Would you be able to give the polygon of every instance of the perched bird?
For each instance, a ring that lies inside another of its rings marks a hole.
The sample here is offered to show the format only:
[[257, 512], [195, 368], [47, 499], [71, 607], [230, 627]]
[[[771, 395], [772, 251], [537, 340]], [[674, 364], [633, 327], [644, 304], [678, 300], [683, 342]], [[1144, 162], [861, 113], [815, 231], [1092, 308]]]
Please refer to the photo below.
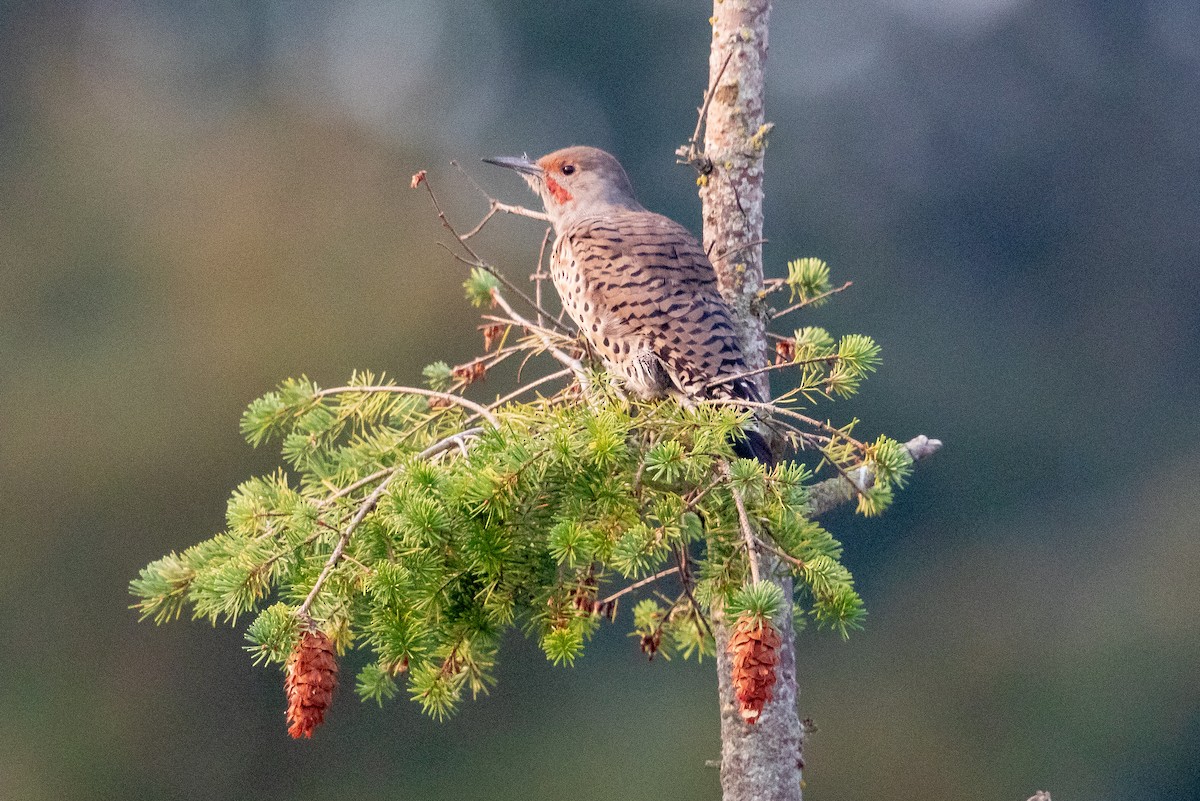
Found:
[[[562, 304], [605, 365], [633, 394], [650, 399], [675, 395], [686, 401], [709, 397], [761, 401], [752, 379], [737, 376], [747, 371], [742, 349], [731, 321], [731, 311], [719, 292], [715, 270], [700, 244], [686, 228], [668, 218], [647, 210], [637, 201], [630, 180], [615, 156], [594, 147], [569, 147], [532, 161], [526, 157], [494, 157], [484, 161], [517, 171], [541, 198], [557, 236], [551, 259], [551, 275]], [[761, 433], [750, 428], [732, 444], [737, 455], [771, 464], [774, 459]]]

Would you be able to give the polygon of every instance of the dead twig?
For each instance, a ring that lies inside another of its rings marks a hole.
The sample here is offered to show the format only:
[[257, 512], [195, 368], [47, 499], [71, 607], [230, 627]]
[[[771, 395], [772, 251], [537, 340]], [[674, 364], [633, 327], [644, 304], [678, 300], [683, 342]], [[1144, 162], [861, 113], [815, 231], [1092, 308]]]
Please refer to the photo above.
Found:
[[[448, 248], [444, 248], [461, 262], [483, 270], [495, 277], [500, 283], [540, 313], [548, 315], [535, 301], [495, 268], [484, 261], [450, 222], [435, 194], [430, 180], [424, 174], [421, 181], [414, 181], [414, 186], [424, 186], [437, 215], [443, 226], [454, 238], [470, 257], [470, 259], [463, 258]], [[514, 213], [520, 207], [509, 207], [505, 204], [498, 204], [507, 207], [502, 210]], [[489, 216], [495, 212], [489, 211]]]
[[707, 175], [712, 172], [713, 165], [700, 148], [700, 134], [710, 106], [719, 86], [720, 82], [733, 55], [730, 51], [711, 84], [706, 91], [701, 105], [698, 109], [698, 116], [696, 125], [692, 135], [686, 144], [677, 148], [676, 154], [679, 158], [676, 163], [693, 165], [701, 175]]
[[679, 572], [679, 567], [673, 567], [659, 572], [644, 579], [638, 581], [610, 595], [599, 602], [602, 605], [615, 601], [623, 596], [639, 589], [665, 577]]
[[753, 531], [740, 490], [733, 483], [731, 473], [728, 462], [723, 461], [719, 463], [718, 471], [726, 479], [738, 513], [740, 527], [747, 549], [748, 561], [753, 582], [758, 583], [761, 577], [758, 562], [756, 544], [758, 540]]

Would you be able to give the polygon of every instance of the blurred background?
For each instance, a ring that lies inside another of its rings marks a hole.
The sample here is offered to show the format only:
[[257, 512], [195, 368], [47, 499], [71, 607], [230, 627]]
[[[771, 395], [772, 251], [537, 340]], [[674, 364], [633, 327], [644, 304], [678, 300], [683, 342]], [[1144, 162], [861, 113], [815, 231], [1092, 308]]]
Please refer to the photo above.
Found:
[[[343, 691], [313, 742], [287, 738], [280, 673], [250, 665], [239, 628], [136, 623], [126, 585], [144, 563], [218, 532], [229, 490], [278, 460], [241, 442], [237, 420], [246, 403], [286, 377], [306, 373], [328, 387], [362, 367], [414, 382], [427, 362], [464, 359], [477, 348], [476, 317], [461, 299], [462, 268], [435, 245], [446, 237], [409, 175], [425, 167], [457, 220], [473, 224], [485, 205], [450, 160], [503, 200], [532, 202], [522, 184], [477, 159], [587, 142], [618, 154], [647, 205], [700, 229], [693, 172], [674, 164], [673, 149], [690, 135], [707, 78], [708, 6], [683, 0], [432, 0], [170, 4], [95, 1], [0, 3], [0, 634], [0, 799], [719, 798], [713, 664], [645, 663], [622, 625], [605, 631], [575, 670], [555, 669], [520, 635], [505, 643], [497, 689], [441, 725], [403, 698], [379, 709]], [[861, 416], [863, 434], [934, 435], [948, 443], [881, 521], [831, 516], [872, 615], [849, 643], [811, 629], [800, 637], [801, 711], [818, 725], [805, 751], [810, 799], [1022, 799], [1042, 788], [1061, 800], [1200, 798], [1200, 537], [1200, 423], [1200, 6], [1192, 0], [814, 0], [775, 3], [767, 116], [776, 123], [767, 160], [767, 269], [780, 276], [789, 257], [822, 256], [853, 289], [798, 323], [875, 335], [886, 362], [858, 400], [820, 409], [837, 420]], [[511, 217], [497, 221], [480, 247], [518, 279], [531, 272], [543, 226]], [[363, 660], [346, 658], [347, 680]]]

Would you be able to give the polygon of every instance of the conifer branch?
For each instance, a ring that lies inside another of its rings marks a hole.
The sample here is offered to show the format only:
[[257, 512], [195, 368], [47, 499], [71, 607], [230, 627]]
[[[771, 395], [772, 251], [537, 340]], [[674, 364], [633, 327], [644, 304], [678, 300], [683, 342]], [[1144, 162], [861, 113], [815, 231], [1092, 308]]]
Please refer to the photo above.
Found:
[[[808, 512], [810, 517], [819, 517], [852, 500], [875, 484], [875, 473], [869, 466], [864, 464], [852, 470], [853, 480], [848, 476], [831, 478], [811, 486], [808, 490], [809, 504]], [[944, 445], [940, 440], [928, 438], [924, 435], [919, 435], [903, 445], [914, 462], [927, 458], [937, 452]]]
[[360, 505], [355, 515], [342, 533], [325, 565], [310, 591], [296, 612], [296, 616], [311, 627], [313, 621], [308, 611], [328, 577], [340, 561], [353, 533], [365, 518], [375, 507], [390, 483], [400, 472], [396, 471], [386, 476], [376, 488]]
[[[778, 620], [791, 620], [794, 580], [808, 615], [845, 633], [864, 613], [836, 538], [810, 519], [859, 495], [864, 514], [883, 508], [910, 468], [900, 444], [882, 436], [872, 445], [798, 411], [800, 398], [850, 396], [877, 361], [878, 348], [867, 336], [846, 335], [837, 346], [825, 329], [809, 326], [790, 338], [764, 332], [763, 298], [786, 285], [802, 300], [776, 315], [791, 313], [850, 287], [830, 288], [827, 265], [815, 258], [789, 263], [789, 280], [762, 282], [762, 155], [769, 124], [762, 121], [761, 98], [768, 0], [717, 0], [709, 80], [693, 137], [678, 153], [701, 171], [706, 244], [746, 357], [744, 372], [708, 383], [751, 380], [769, 401], [766, 373], [801, 366], [801, 385], [769, 403], [717, 398], [699, 402], [735, 408], [696, 411], [694, 403], [611, 402], [625, 397], [617, 385], [591, 381], [597, 361], [587, 343], [543, 308], [543, 265], [552, 231], [543, 236], [530, 297], [477, 254], [474, 239], [500, 212], [545, 220], [546, 215], [488, 197], [487, 213], [463, 235], [449, 222], [423, 171], [414, 176], [457, 245], [437, 243], [471, 271], [464, 285], [470, 302], [484, 308], [483, 355], [454, 367], [438, 361], [425, 370], [431, 389], [395, 386], [358, 373], [344, 386], [319, 391], [309, 379], [289, 380], [250, 404], [241, 425], [248, 442], [280, 441], [285, 468], [237, 487], [226, 511], [227, 529], [204, 543], [150, 564], [130, 586], [143, 613], [165, 621], [189, 603], [199, 617], [260, 613], [247, 632], [259, 657], [282, 662], [316, 609], [339, 639], [375, 654], [359, 678], [360, 695], [382, 700], [397, 693], [396, 674], [405, 669], [408, 693], [437, 718], [448, 714], [468, 686], [476, 693], [489, 682], [500, 633], [529, 620], [551, 661], [570, 663], [620, 598], [676, 574], [682, 589], [674, 600], [655, 585], [633, 612], [647, 654], [674, 646], [684, 655], [710, 652], [704, 631], [714, 640], [722, 697], [726, 801], [796, 801], [799, 783], [796, 755], [803, 734], [795, 714], [794, 631], [782, 627], [777, 699], [750, 731], [730, 705], [730, 639], [748, 583], [779, 595]], [[783, 463], [766, 472], [751, 463], [724, 461], [729, 440], [756, 410], [794, 444], [822, 453], [839, 476], [816, 484], [801, 465]], [[469, 400], [459, 393], [516, 353], [518, 387], [488, 404]], [[521, 384], [526, 363], [546, 352], [563, 368]], [[597, 603], [597, 577], [644, 576]], [[905, 447], [914, 461], [934, 452], [941, 443], [920, 436]], [[518, 398], [560, 378], [566, 385], [546, 397]], [[793, 345], [775, 350], [780, 362], [768, 365], [768, 336]], [[260, 608], [271, 596], [303, 602]], [[692, 558], [687, 549], [700, 537], [706, 550]], [[502, 433], [467, 442], [504, 421]], [[701, 151], [698, 131], [709, 125]]]
[[[318, 504], [318, 508], [323, 508], [361, 488], [369, 485], [401, 470], [403, 466], [396, 466], [381, 469], [331, 493]], [[480, 427], [474, 427], [462, 431], [447, 438], [461, 449], [465, 448], [465, 441], [479, 435], [484, 430]], [[442, 440], [433, 447], [444, 444], [447, 440]], [[467, 423], [479, 416], [475, 414], [472, 418], [468, 418]], [[324, 524], [322, 520], [317, 522]]]
[[[310, 591], [295, 614], [302, 621], [311, 626], [312, 622], [309, 610], [325, 582], [341, 559], [352, 535], [368, 514], [374, 510], [389, 485], [400, 473], [401, 469], [395, 469], [384, 477], [376, 489], [361, 502], [356, 513], [341, 534], [325, 565]], [[458, 432], [433, 444], [417, 455], [418, 460], [428, 459], [455, 445], [460, 444], [467, 432]]]
[[442, 400], [467, 409], [484, 418], [496, 429], [500, 426], [499, 419], [488, 409], [474, 402], [454, 394], [421, 388], [389, 385], [378, 385], [374, 386], [345, 386], [321, 390], [313, 396], [319, 398], [342, 393], [365, 392], [389, 392], [418, 395]]

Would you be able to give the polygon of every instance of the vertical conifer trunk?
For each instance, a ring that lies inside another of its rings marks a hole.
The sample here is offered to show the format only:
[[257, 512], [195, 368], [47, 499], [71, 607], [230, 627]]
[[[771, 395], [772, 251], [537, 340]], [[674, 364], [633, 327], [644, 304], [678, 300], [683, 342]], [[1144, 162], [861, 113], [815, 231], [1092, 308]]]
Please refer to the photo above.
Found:
[[[771, 0], [714, 0], [713, 35], [709, 64], [709, 86], [719, 79], [708, 110], [704, 151], [714, 167], [700, 193], [703, 204], [704, 240], [715, 266], [723, 293], [732, 304], [749, 369], [765, 366], [768, 355], [765, 326], [759, 311], [758, 295], [763, 283], [761, 240], [763, 229], [764, 84]], [[791, 625], [791, 581], [783, 579], [786, 603], [778, 620], [782, 641], [775, 694], [757, 724], [747, 725], [740, 716], [731, 681], [732, 662], [726, 650], [731, 630], [717, 613], [715, 628], [721, 711], [722, 762], [721, 777], [724, 801], [801, 801], [800, 750], [803, 736], [796, 706], [797, 690], [794, 629]], [[779, 575], [774, 559], [758, 558], [763, 577]], [[764, 398], [769, 394], [765, 373], [759, 379]]]

